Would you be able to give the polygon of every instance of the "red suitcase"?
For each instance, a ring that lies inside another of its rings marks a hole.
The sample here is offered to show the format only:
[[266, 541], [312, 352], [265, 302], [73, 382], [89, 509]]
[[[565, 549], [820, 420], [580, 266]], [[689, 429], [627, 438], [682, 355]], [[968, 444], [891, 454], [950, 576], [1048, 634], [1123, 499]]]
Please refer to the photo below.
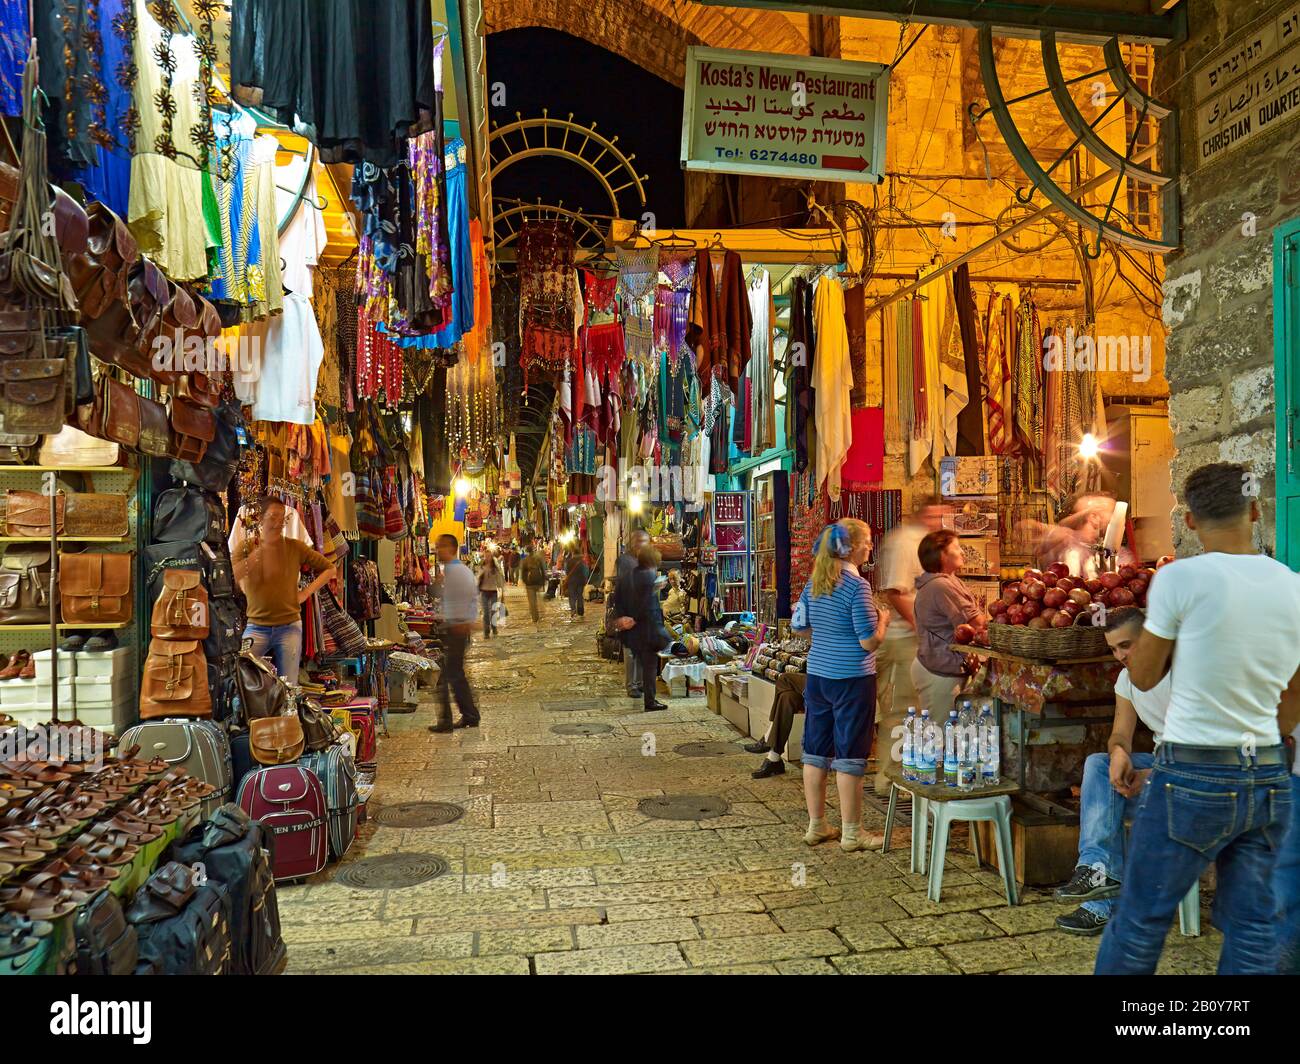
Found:
[[244, 778], [239, 788], [238, 804], [250, 817], [263, 823], [273, 841], [272, 860], [273, 875], [276, 881], [295, 879], [312, 875], [324, 868], [329, 855], [327, 803], [321, 783], [315, 774], [295, 764], [259, 768]]

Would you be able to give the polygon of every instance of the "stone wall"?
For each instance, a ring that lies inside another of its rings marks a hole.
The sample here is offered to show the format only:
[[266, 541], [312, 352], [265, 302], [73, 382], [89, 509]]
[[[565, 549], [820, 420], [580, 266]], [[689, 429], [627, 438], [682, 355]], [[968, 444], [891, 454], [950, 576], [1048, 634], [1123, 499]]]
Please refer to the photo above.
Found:
[[[1300, 123], [1294, 120], [1209, 165], [1195, 169], [1193, 68], [1232, 34], [1285, 4], [1248, 2], [1225, 5], [1209, 0], [1189, 0], [1189, 40], [1159, 57], [1157, 93], [1179, 106], [1184, 174], [1181, 184], [1183, 235], [1181, 251], [1167, 258], [1162, 318], [1169, 329], [1166, 368], [1171, 394], [1171, 415], [1178, 452], [1171, 473], [1175, 495], [1191, 470], [1209, 461], [1247, 461], [1260, 480], [1263, 521], [1258, 525], [1262, 548], [1272, 553], [1275, 539], [1275, 459], [1272, 285], [1273, 281], [1272, 229], [1300, 212]], [[1175, 544], [1180, 554], [1198, 551], [1195, 537], [1183, 526], [1181, 509], [1174, 513]]]

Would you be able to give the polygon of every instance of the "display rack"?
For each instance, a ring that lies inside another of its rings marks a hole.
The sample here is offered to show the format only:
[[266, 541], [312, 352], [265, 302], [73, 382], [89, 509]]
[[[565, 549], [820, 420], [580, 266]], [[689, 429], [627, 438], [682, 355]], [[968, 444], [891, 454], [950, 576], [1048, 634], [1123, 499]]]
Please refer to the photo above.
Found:
[[774, 472], [770, 472], [754, 479], [753, 518], [755, 534], [754, 565], [754, 598], [757, 620], [761, 623], [776, 625], [776, 537]]
[[755, 570], [753, 549], [754, 533], [752, 513], [754, 493], [747, 491], [715, 493], [713, 509], [713, 539], [717, 546], [717, 567], [718, 595], [722, 600], [724, 613], [751, 612], [754, 607], [753, 591], [755, 578]]

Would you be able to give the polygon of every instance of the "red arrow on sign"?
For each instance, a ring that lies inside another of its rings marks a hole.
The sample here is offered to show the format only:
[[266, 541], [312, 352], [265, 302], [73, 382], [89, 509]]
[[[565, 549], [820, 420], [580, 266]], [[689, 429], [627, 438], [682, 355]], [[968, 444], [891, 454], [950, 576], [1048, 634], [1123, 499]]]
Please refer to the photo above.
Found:
[[828, 155], [822, 157], [822, 168], [845, 170], [860, 172], [865, 171], [869, 166], [868, 160], [862, 157], [845, 157]]

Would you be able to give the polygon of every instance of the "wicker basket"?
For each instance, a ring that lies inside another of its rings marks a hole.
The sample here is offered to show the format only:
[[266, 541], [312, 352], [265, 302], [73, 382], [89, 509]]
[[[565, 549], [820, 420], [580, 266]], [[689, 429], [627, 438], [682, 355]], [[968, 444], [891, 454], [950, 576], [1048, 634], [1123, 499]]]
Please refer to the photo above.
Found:
[[989, 644], [993, 650], [1020, 657], [1050, 661], [1105, 655], [1109, 649], [1102, 629], [1090, 626], [1073, 626], [1066, 628], [1039, 629], [995, 623], [988, 626]]

